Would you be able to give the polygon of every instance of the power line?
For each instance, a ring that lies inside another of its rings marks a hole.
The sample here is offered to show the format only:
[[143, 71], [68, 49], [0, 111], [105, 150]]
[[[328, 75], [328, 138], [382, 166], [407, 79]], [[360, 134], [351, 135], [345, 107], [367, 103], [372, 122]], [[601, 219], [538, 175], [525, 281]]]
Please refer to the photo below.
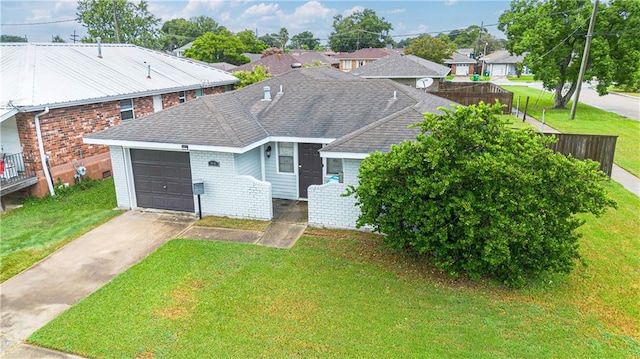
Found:
[[58, 23], [70, 22], [74, 22], [77, 20], [75, 19], [68, 19], [66, 20], [60, 20], [44, 22], [32, 23], [20, 23], [0, 24], [0, 26], [23, 26], [38, 25], [42, 25]]

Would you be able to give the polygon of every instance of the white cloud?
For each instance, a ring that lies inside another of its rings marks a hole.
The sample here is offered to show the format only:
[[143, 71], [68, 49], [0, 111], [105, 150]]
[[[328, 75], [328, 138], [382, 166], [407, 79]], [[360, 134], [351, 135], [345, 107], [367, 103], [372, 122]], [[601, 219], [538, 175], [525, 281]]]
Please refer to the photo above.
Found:
[[257, 17], [269, 15], [273, 15], [279, 11], [279, 5], [274, 3], [269, 4], [262, 3], [255, 5], [253, 5], [248, 8], [242, 13], [241, 17], [245, 18], [246, 17]]
[[351, 15], [356, 12], [362, 12], [366, 9], [362, 6], [354, 6], [353, 8], [347, 9], [343, 11], [343, 16], [346, 17], [350, 16]]
[[182, 2], [156, 1], [149, 1], [149, 11], [157, 17], [161, 18], [163, 22], [179, 18], [189, 19], [192, 17], [204, 15], [212, 17], [216, 20], [212, 14], [224, 7], [225, 3], [220, 0], [209, 1], [193, 0], [188, 0], [184, 6]]
[[407, 11], [406, 8], [396, 8], [398, 9], [394, 9], [386, 11], [381, 12], [381, 14], [401, 14], [406, 12]]
[[444, 3], [447, 6], [451, 6], [455, 5], [458, 1], [459, 0], [445, 0]]

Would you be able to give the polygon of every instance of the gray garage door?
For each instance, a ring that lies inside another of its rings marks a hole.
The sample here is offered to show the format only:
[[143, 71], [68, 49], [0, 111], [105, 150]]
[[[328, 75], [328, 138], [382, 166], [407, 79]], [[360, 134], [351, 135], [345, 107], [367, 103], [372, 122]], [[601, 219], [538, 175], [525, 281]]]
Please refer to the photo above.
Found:
[[138, 207], [194, 212], [194, 199], [193, 194], [189, 152], [179, 152], [144, 150], [137, 150], [131, 149], [131, 156], [137, 203]]

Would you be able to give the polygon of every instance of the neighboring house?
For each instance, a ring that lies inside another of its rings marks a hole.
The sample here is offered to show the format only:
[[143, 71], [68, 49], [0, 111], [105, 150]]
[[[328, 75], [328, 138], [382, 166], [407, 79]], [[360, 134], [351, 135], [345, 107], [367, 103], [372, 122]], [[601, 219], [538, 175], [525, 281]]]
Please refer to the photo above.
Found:
[[193, 41], [190, 42], [184, 45], [183, 46], [173, 50], [172, 52], [173, 54], [174, 55], [178, 57], [184, 57], [184, 54], [185, 50], [189, 49], [193, 44]]
[[273, 54], [259, 59], [246, 64], [240, 65], [233, 69], [234, 72], [239, 71], [253, 71], [253, 68], [257, 66], [261, 66], [265, 68], [267, 72], [274, 76], [276, 76], [292, 69], [292, 65], [297, 66], [296, 64], [301, 65], [297, 58], [289, 54]]
[[294, 50], [289, 53], [279, 54], [274, 54], [258, 59], [246, 64], [234, 68], [233, 71], [253, 71], [254, 66], [263, 66], [271, 75], [276, 76], [291, 70], [294, 67], [309, 65], [316, 65], [337, 67], [339, 61], [316, 51]]
[[[526, 54], [518, 55], [511, 55], [508, 50], [499, 50], [480, 58], [480, 62], [484, 64], [484, 71], [488, 73], [491, 76], [500, 76], [517, 75], [516, 66], [522, 63]], [[523, 66], [522, 74], [530, 74], [529, 68]]]
[[364, 48], [350, 53], [338, 53], [332, 56], [333, 57], [339, 60], [339, 69], [346, 72], [356, 69], [369, 63], [387, 56], [400, 54], [398, 52], [387, 48]]
[[300, 63], [304, 65], [313, 65], [318, 64], [324, 66], [330, 66], [335, 68], [339, 68], [339, 60], [324, 54], [322, 52], [311, 50], [292, 50], [288, 53], [297, 58]]
[[83, 140], [89, 145], [110, 145], [118, 206], [124, 208], [154, 208], [196, 213], [200, 210], [192, 189], [192, 181], [203, 183], [204, 191], [200, 198], [202, 214], [269, 220], [273, 217], [272, 199], [307, 200], [309, 208], [309, 224], [319, 226], [353, 228], [359, 213], [354, 197], [342, 197], [348, 185], [356, 185], [360, 162], [374, 151], [388, 151], [391, 145], [407, 139], [414, 139], [419, 129], [406, 126], [423, 120], [422, 112], [438, 112], [437, 107], [451, 105], [450, 101], [387, 79], [363, 79], [326, 67], [296, 69], [235, 91], [203, 97], [146, 117], [86, 136]]
[[234, 69], [238, 66], [236, 65], [225, 62], [219, 62], [217, 63], [209, 63], [208, 65], [214, 68], [228, 72], [235, 71]]
[[[2, 173], [2, 194], [29, 187], [32, 194], [40, 196], [48, 192], [53, 193], [55, 182], [73, 183], [75, 177], [83, 173], [95, 179], [111, 176], [111, 160], [107, 147], [83, 144], [82, 137], [124, 122], [134, 122], [141, 117], [205, 95], [227, 91], [239, 80], [226, 72], [182, 58], [126, 44], [96, 44], [6, 43], [0, 46], [1, 60], [0, 64], [1, 92], [0, 97], [1, 145], [7, 167], [14, 167]], [[153, 132], [154, 128], [152, 124], [147, 130]]]
[[417, 88], [427, 88], [432, 91], [438, 90], [438, 85], [450, 72], [450, 68], [422, 58], [412, 55], [390, 55], [351, 71], [354, 75], [369, 79], [378, 78], [387, 78], [406, 85]]
[[458, 76], [467, 76], [476, 72], [476, 70], [481, 70], [477, 68], [477, 61], [468, 54], [464, 54], [459, 52], [459, 50], [452, 53], [452, 58], [445, 61], [445, 64], [451, 68], [451, 74]]

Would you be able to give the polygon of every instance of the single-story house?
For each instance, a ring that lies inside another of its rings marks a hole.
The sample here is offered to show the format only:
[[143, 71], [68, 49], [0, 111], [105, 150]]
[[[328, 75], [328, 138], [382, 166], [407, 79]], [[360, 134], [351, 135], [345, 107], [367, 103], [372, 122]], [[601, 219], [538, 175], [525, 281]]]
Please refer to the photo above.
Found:
[[451, 74], [458, 76], [467, 76], [474, 73], [477, 69], [477, 61], [469, 54], [463, 54], [458, 51], [454, 51], [451, 59], [445, 60], [445, 64], [451, 68]]
[[295, 57], [289, 54], [276, 53], [265, 57], [260, 58], [249, 63], [238, 66], [233, 69], [234, 72], [239, 71], [253, 71], [253, 67], [260, 66], [264, 67], [267, 72], [273, 76], [275, 76], [291, 70], [293, 64], [300, 64], [299, 60]]
[[[308, 200], [309, 224], [319, 226], [353, 228], [359, 213], [354, 198], [341, 196], [348, 185], [357, 185], [360, 162], [373, 151], [388, 151], [392, 144], [415, 138], [418, 130], [407, 125], [422, 121], [424, 112], [439, 112], [438, 107], [452, 105], [450, 101], [388, 79], [364, 79], [327, 67], [296, 69], [235, 91], [206, 96], [145, 117], [85, 136], [86, 144], [110, 146], [118, 206], [124, 208], [153, 208], [242, 218], [271, 219], [273, 215], [272, 199]], [[201, 209], [192, 187], [192, 182], [202, 183]]]
[[[484, 71], [488, 72], [490, 76], [498, 76], [517, 75], [516, 65], [522, 63], [526, 54], [518, 55], [513, 55], [507, 50], [498, 50], [480, 58], [480, 62], [484, 64]], [[522, 74], [530, 74], [529, 69], [525, 66], [522, 71]]]
[[357, 69], [352, 70], [350, 73], [363, 78], [373, 79], [374, 78], [387, 78], [406, 85], [417, 88], [428, 89], [431, 91], [437, 91], [439, 82], [444, 80], [451, 70], [450, 68], [422, 58], [412, 55], [391, 55], [367, 64]]
[[1, 58], [0, 63], [0, 144], [6, 170], [1, 173], [2, 195], [23, 189], [29, 189], [32, 195], [42, 196], [48, 192], [54, 194], [56, 182], [71, 183], [79, 176], [87, 175], [94, 179], [111, 176], [111, 160], [108, 147], [84, 144], [81, 137], [147, 115], [205, 95], [231, 90], [238, 79], [228, 73], [200, 63], [132, 45], [119, 44], [5, 43], [0, 45]]
[[339, 69], [347, 72], [387, 56], [394, 55], [399, 55], [399, 52], [392, 49], [384, 48], [363, 48], [350, 53], [337, 53], [331, 57], [339, 60]]

